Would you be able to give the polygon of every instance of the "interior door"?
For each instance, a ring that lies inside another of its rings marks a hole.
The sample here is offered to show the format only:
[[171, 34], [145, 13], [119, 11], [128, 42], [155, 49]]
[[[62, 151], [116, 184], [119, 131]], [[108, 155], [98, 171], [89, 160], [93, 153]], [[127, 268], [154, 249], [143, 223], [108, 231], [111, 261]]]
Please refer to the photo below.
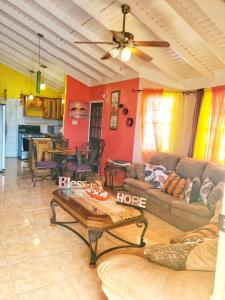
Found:
[[90, 116], [89, 135], [89, 142], [100, 140], [102, 137], [102, 116], [103, 106], [103, 102], [91, 102], [91, 111]]

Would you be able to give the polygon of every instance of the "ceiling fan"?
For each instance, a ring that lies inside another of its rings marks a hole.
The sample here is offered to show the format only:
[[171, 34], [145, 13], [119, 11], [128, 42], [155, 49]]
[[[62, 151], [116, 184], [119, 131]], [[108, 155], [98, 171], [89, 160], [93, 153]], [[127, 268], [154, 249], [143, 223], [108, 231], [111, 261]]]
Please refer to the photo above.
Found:
[[74, 44], [102, 44], [113, 45], [113, 48], [111, 49], [105, 54], [101, 58], [103, 61], [112, 57], [115, 58], [121, 53], [121, 61], [128, 61], [132, 54], [133, 54], [146, 61], [152, 60], [152, 58], [137, 48], [138, 47], [169, 47], [169, 43], [165, 41], [135, 41], [132, 33], [125, 31], [126, 16], [130, 11], [130, 7], [126, 4], [122, 4], [121, 8], [123, 15], [123, 24], [122, 31], [111, 31], [112, 35], [113, 35], [112, 42], [103, 42], [81, 41], [75, 41]]

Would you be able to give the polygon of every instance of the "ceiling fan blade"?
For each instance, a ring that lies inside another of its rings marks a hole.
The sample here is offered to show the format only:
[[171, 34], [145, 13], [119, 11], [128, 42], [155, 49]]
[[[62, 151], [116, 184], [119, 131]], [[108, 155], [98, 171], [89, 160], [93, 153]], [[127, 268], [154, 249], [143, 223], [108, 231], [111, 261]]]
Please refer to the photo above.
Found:
[[149, 56], [137, 48], [134, 47], [130, 50], [133, 52], [131, 53], [142, 59], [146, 61], [151, 61], [152, 59], [153, 58]]
[[101, 59], [104, 60], [108, 59], [112, 57], [110, 53], [108, 52], [102, 56]]
[[103, 44], [114, 45], [114, 43], [112, 42], [99, 42], [85, 41], [75, 41], [72, 43], [79, 44]]
[[168, 42], [164, 41], [134, 41], [135, 46], [150, 47], [168, 47], [171, 45]]

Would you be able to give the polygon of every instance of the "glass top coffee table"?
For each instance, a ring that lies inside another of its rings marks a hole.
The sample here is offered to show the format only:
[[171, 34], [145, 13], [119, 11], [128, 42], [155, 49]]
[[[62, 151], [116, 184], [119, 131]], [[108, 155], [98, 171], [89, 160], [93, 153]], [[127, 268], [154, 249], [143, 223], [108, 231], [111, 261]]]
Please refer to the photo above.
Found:
[[[97, 200], [92, 197], [83, 189], [58, 189], [52, 193], [53, 197], [50, 204], [52, 212], [51, 224], [57, 224], [67, 228], [73, 232], [83, 240], [90, 250], [90, 265], [95, 266], [98, 258], [107, 253], [113, 250], [130, 247], [135, 247], [140, 248], [145, 246], [144, 237], [148, 224], [147, 220], [144, 216], [143, 211], [133, 208], [124, 206], [117, 204], [115, 196], [110, 195], [108, 200], [103, 201]], [[139, 244], [128, 241], [114, 234], [109, 230], [126, 226], [131, 224], [135, 224], [139, 227], [144, 227], [140, 235], [140, 240]], [[121, 245], [115, 246], [98, 253], [98, 241], [103, 235], [103, 233], [107, 233], [124, 243]], [[63, 222], [56, 220], [56, 213], [55, 206], [59, 206], [74, 218], [74, 222]], [[86, 239], [78, 232], [73, 228], [68, 225], [72, 223], [80, 223], [87, 229], [88, 235], [88, 240]]]

